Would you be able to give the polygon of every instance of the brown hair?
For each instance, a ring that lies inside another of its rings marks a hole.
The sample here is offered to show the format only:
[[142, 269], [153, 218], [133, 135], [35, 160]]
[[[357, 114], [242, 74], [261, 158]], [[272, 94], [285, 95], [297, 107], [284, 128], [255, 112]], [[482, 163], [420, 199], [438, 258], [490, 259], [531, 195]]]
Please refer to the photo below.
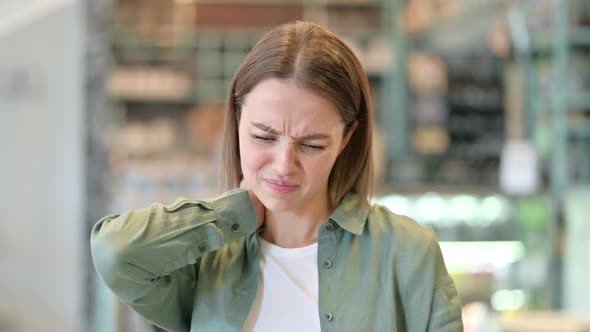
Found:
[[316, 24], [298, 21], [276, 27], [261, 38], [245, 59], [235, 74], [228, 91], [226, 109], [221, 181], [222, 190], [237, 188], [243, 176], [240, 163], [238, 127], [242, 105], [247, 94], [260, 82], [268, 78], [288, 79], [296, 84], [332, 101], [339, 111], [345, 124], [344, 137], [357, 121], [358, 124], [347, 145], [338, 157], [332, 169], [328, 182], [329, 202], [335, 207], [347, 192], [356, 192], [360, 197], [368, 199], [372, 195], [373, 185], [372, 142], [372, 105], [368, 79], [359, 61], [344, 41], [335, 34]]

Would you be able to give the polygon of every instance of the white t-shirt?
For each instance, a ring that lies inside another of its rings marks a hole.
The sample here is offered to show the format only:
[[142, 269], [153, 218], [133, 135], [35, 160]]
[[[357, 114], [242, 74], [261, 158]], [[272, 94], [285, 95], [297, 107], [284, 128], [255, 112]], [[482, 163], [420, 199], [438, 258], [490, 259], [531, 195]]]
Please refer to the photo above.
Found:
[[304, 331], [308, 332], [320, 331], [320, 322], [318, 306], [318, 290], [317, 243], [301, 248], [283, 248], [270, 243], [259, 237], [261, 246], [260, 265], [260, 275], [257, 293], [251, 309], [243, 328], [244, 332], [297, 332]]

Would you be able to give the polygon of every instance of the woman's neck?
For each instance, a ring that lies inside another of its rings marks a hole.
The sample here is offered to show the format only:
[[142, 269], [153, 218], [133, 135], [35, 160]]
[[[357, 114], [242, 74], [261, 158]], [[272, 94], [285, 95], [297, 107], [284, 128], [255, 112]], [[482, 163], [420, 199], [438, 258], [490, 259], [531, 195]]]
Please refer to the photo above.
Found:
[[275, 213], [267, 209], [266, 212], [266, 227], [264, 231], [261, 235], [263, 239], [278, 246], [286, 248], [297, 248], [306, 246], [314, 243], [318, 241], [317, 236], [319, 226], [329, 217], [331, 211], [327, 199], [309, 205], [296, 211], [291, 211], [283, 213]]

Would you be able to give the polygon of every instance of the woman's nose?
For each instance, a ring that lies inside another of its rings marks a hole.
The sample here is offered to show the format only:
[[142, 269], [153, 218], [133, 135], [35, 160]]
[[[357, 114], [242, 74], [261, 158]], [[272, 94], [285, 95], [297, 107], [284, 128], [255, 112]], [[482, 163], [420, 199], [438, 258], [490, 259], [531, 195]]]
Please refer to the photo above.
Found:
[[278, 175], [285, 176], [293, 173], [297, 170], [298, 164], [297, 155], [295, 149], [292, 145], [288, 144], [284, 144], [284, 145], [276, 147], [276, 149], [273, 157], [272, 168], [274, 172]]

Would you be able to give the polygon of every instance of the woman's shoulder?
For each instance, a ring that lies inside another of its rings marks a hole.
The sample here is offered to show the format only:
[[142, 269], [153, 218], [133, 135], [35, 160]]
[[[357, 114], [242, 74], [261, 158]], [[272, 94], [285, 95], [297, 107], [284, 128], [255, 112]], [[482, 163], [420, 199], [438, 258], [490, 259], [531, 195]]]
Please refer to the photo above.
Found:
[[415, 220], [408, 216], [397, 214], [385, 206], [378, 204], [372, 204], [367, 221], [370, 232], [374, 234], [379, 234], [381, 238], [389, 239], [398, 245], [414, 247], [419, 246], [429, 245], [436, 242], [436, 237], [431, 227], [420, 224]]

